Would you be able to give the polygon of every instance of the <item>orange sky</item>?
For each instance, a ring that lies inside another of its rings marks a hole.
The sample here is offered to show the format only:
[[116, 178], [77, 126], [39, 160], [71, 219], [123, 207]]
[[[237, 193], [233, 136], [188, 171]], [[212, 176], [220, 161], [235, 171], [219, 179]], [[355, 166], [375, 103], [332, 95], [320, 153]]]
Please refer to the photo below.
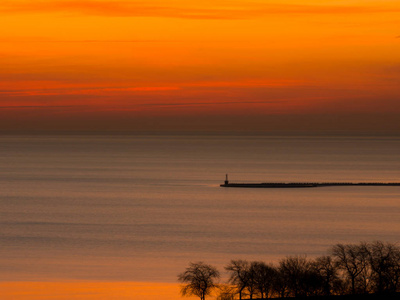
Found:
[[198, 1], [182, 0], [111, 1], [107, 0], [3, 0], [0, 4], [0, 80], [0, 130], [212, 130], [380, 130], [400, 132], [400, 5], [398, 0], [277, 1], [211, 0]]
[[194, 300], [199, 298], [191, 297], [180, 298], [180, 285], [178, 284], [135, 282], [94, 282], [79, 281], [75, 282], [0, 282], [0, 289], [2, 300], [68, 300], [72, 299], [77, 300], [130, 300], [134, 299], [147, 300], [172, 300], [181, 299]]

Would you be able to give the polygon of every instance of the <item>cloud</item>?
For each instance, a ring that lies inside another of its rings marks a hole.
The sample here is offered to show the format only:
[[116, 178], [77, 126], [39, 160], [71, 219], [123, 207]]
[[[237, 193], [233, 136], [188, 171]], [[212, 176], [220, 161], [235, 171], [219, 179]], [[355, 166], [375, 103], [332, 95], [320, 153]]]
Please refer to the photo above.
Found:
[[176, 106], [174, 107], [185, 106], [204, 106], [225, 105], [229, 105], [256, 104], [271, 104], [287, 102], [287, 100], [281, 100], [279, 101], [227, 101], [215, 102], [217, 101], [209, 102], [196, 102], [174, 103], [144, 103], [136, 105], [138, 106], [147, 106], [166, 107], [171, 107]]
[[263, 105], [286, 104], [291, 101], [285, 100], [277, 100], [275, 101], [237, 101], [205, 102], [195, 102], [175, 103], [171, 102], [151, 103], [141, 103], [121, 104], [115, 105], [115, 103], [104, 103], [100, 105], [77, 103], [73, 105], [67, 105], [63, 104], [55, 105], [44, 104], [36, 105], [38, 104], [26, 105], [6, 105], [0, 106], [0, 110], [6, 110], [10, 111], [15, 110], [17, 111], [22, 110], [71, 110], [80, 109], [78, 110], [86, 109], [98, 111], [106, 110], [107, 111], [132, 111], [142, 110], [147, 108], [152, 109], [156, 108], [161, 109], [183, 109], [201, 107], [230, 106], [241, 105]]
[[15, 13], [75, 13], [87, 15], [91, 15], [115, 17], [153, 17], [176, 18], [199, 19], [245, 19], [261, 17], [271, 14], [352, 14], [369, 13], [400, 12], [399, 8], [380, 6], [309, 5], [273, 4], [249, 4], [244, 1], [242, 5], [230, 6], [228, 7], [217, 2], [213, 6], [205, 4], [198, 7], [193, 7], [183, 4], [176, 6], [161, 5], [158, 3], [150, 1], [146, 2], [126, 1], [102, 1], [96, 0], [90, 1], [87, 0], [83, 1], [25, 1], [21, 2], [9, 1], [2, 1], [0, 5], [0, 13], [6, 14]]
[[[230, 88], [247, 89], [257, 89], [289, 87], [302, 87], [311, 86], [310, 82], [303, 80], [288, 80], [282, 79], [274, 80], [268, 79], [270, 80], [253, 80], [231, 81], [202, 81], [190, 83], [182, 83], [176, 86], [156, 86], [122, 87], [82, 87], [71, 85], [64, 86], [50, 81], [36, 82], [34, 83], [42, 87], [27, 87], [27, 83], [25, 81], [25, 87], [12, 89], [8, 88], [0, 89], [0, 95], [12, 96], [16, 97], [23, 96], [45, 96], [68, 95], [105, 95], [154, 94], [174, 92], [180, 91], [184, 89], [187, 91], [192, 90], [205, 90], [209, 89], [213, 90]], [[44, 88], [43, 85], [49, 86], [53, 85], [53, 88]], [[6, 82], [4, 87], [11, 84], [11, 82]]]
[[58, 108], [72, 108], [77, 106], [71, 105], [8, 105], [6, 106], [0, 106], [0, 109], [40, 109], [47, 108], [45, 109]]
[[[11, 37], [0, 39], [0, 43], [165, 43], [165, 41], [155, 40], [100, 40], [57, 40], [45, 38], [37, 37], [21, 37], [17, 38], [13, 37]], [[170, 42], [172, 41], [167, 41]]]
[[78, 89], [40, 89], [18, 90], [0, 90], [0, 94], [11, 96], [45, 96], [68, 95], [98, 95], [114, 93], [137, 93], [141, 92], [148, 93], [171, 91], [175, 91], [181, 89], [178, 87], [135, 87], [133, 88], [100, 88]]

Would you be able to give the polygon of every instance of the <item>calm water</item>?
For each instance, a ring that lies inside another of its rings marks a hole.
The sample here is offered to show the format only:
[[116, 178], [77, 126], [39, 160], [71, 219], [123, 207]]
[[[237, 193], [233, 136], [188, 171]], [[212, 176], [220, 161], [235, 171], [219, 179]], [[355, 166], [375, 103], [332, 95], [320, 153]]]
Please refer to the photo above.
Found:
[[372, 241], [377, 239], [400, 243], [400, 187], [329, 187], [309, 189], [227, 189], [218, 187], [228, 172], [232, 181], [400, 181], [400, 138], [235, 137], [113, 136], [1, 136], [0, 141], [0, 280], [117, 280], [175, 282], [177, 273], [181, 272], [190, 261], [204, 260], [221, 268], [233, 258], [275, 260], [288, 255], [304, 254], [311, 256], [324, 254], [330, 245], [340, 242]]

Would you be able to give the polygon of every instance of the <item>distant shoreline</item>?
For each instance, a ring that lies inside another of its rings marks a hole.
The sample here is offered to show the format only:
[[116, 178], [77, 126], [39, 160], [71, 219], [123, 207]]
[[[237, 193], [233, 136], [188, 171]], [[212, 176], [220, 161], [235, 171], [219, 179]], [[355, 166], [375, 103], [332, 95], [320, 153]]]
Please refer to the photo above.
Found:
[[225, 183], [220, 185], [220, 187], [224, 187], [229, 188], [229, 187], [236, 188], [310, 188], [317, 187], [338, 186], [400, 186], [400, 182], [390, 182], [386, 183], [378, 182], [314, 182], [310, 183], [304, 182], [298, 183]]

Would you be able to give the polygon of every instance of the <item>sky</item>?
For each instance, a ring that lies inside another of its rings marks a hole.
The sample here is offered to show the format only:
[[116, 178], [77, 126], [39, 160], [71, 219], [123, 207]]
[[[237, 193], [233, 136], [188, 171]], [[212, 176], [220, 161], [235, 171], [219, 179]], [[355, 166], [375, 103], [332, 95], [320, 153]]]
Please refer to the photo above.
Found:
[[271, 131], [321, 130], [332, 131], [385, 131], [400, 133], [400, 5], [399, 0], [327, 0], [323, 1], [275, 0], [202, 0], [150, 0], [142, 1], [120, 0], [1, 0], [0, 6], [0, 131]]

